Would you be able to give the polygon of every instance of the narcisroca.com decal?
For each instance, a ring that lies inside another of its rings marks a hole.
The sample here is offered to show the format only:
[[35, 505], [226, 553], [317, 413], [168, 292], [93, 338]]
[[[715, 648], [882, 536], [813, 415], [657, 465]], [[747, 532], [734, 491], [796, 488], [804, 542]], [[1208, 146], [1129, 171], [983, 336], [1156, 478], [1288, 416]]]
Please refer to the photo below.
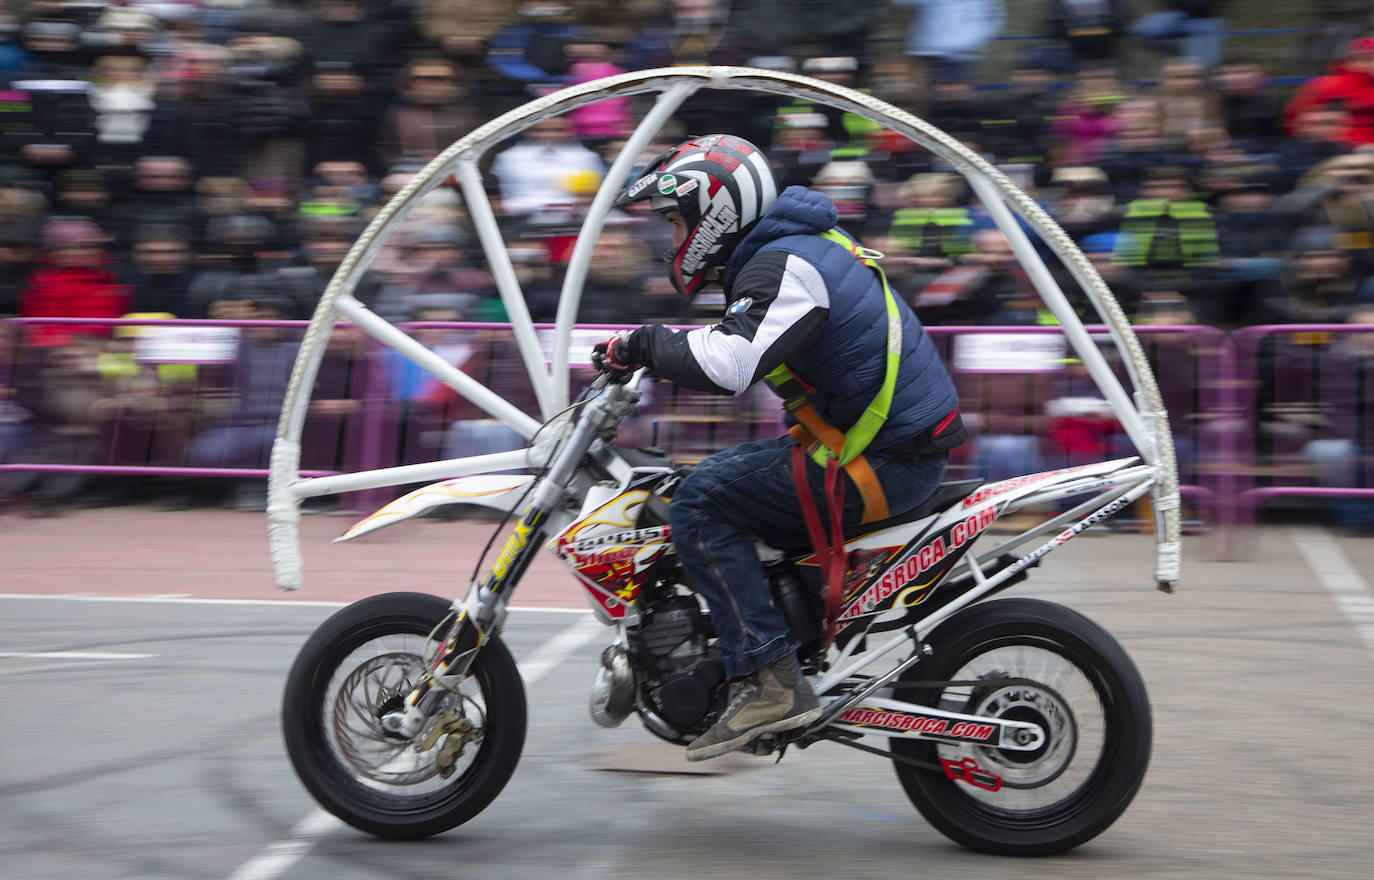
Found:
[[941, 718], [910, 714], [902, 712], [860, 707], [848, 710], [838, 717], [837, 722], [897, 731], [983, 742], [990, 740], [998, 731], [998, 725], [990, 723], [964, 722], [954, 722]]

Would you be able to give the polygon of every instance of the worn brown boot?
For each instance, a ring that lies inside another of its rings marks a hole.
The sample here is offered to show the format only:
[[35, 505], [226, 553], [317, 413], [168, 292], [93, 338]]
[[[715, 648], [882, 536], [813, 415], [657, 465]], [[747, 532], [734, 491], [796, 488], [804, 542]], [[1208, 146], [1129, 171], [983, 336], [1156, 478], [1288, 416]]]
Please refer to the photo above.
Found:
[[731, 684], [730, 697], [727, 707], [717, 722], [707, 731], [687, 746], [686, 757], [690, 762], [716, 757], [739, 748], [761, 735], [805, 726], [820, 717], [822, 711], [817, 698], [801, 672], [796, 656], [792, 654]]

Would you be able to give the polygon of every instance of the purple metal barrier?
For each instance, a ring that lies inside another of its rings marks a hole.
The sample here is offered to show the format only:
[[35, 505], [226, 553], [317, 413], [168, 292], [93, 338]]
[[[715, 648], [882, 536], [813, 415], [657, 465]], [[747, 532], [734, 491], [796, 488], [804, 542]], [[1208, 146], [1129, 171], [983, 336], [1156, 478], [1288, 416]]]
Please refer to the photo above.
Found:
[[[1252, 518], [1255, 504], [1279, 495], [1365, 497], [1374, 490], [1342, 486], [1258, 484], [1255, 465], [1266, 452], [1255, 439], [1258, 420], [1256, 356], [1264, 339], [1282, 333], [1318, 331], [1336, 334], [1358, 332], [1361, 328], [1322, 325], [1311, 327], [1252, 328], [1230, 336], [1208, 327], [1136, 327], [1159, 377], [1178, 442], [1183, 490], [1191, 505], [1225, 527]], [[482, 415], [451, 391], [427, 396], [398, 358], [366, 337], [355, 338], [339, 332], [342, 372], [331, 387], [316, 392], [355, 402], [347, 412], [311, 417], [307, 427], [317, 426], [306, 475], [371, 469], [439, 457], [452, 424]], [[1060, 334], [1057, 327], [928, 327], [964, 394], [964, 408], [975, 431], [1009, 415], [1031, 429], [1026, 439], [1037, 446], [1045, 443], [1043, 403], [1057, 396], [1096, 393], [1060, 375], [1072, 371], [1062, 363], [1041, 369], [995, 362], [1000, 339], [1011, 337], [1052, 337]], [[628, 422], [621, 441], [634, 446], [655, 441], [677, 459], [691, 461], [738, 442], [781, 433], [781, 409], [766, 389], [737, 398], [719, 398], [653, 382], [638, 416]], [[410, 332], [430, 335], [434, 345], [457, 344], [464, 369], [519, 406], [532, 409], [532, 394], [522, 370], [506, 370], [510, 347], [502, 341], [509, 325], [462, 322], [406, 325]], [[263, 467], [198, 466], [149, 458], [131, 463], [114, 459], [113, 447], [85, 461], [17, 461], [5, 453], [5, 433], [0, 433], [0, 472], [25, 472], [262, 478]], [[304, 322], [41, 318], [0, 321], [0, 376], [10, 386], [30, 380], [20, 369], [23, 329], [29, 325], [225, 327], [303, 329]], [[977, 474], [980, 464], [968, 446], [952, 459], [951, 474]], [[962, 346], [985, 339], [984, 363], [968, 359]], [[374, 489], [358, 501], [360, 506], [380, 504], [391, 493]], [[1014, 400], [1011, 409], [999, 409], [989, 387]], [[1113, 452], [1122, 439], [1118, 432], [1097, 438]], [[229, 366], [221, 384], [233, 386], [238, 364]], [[574, 376], [573, 387], [591, 380], [589, 369]], [[587, 326], [581, 330], [609, 331], [624, 328]], [[1285, 391], [1297, 394], [1303, 387], [1300, 380]], [[129, 437], [118, 422], [112, 435]], [[1060, 463], [1048, 455], [1047, 466]]]
[[1222, 435], [1231, 447], [1231, 465], [1224, 475], [1223, 493], [1228, 502], [1223, 521], [1227, 532], [1227, 556], [1235, 555], [1230, 527], [1253, 524], [1259, 506], [1278, 497], [1322, 498], [1326, 513], [1334, 524], [1365, 530], [1374, 524], [1374, 488], [1371, 484], [1370, 451], [1374, 436], [1374, 409], [1367, 406], [1374, 384], [1374, 326], [1334, 324], [1252, 326], [1231, 334], [1226, 341], [1226, 364], [1230, 377], [1222, 407], [1233, 428]]

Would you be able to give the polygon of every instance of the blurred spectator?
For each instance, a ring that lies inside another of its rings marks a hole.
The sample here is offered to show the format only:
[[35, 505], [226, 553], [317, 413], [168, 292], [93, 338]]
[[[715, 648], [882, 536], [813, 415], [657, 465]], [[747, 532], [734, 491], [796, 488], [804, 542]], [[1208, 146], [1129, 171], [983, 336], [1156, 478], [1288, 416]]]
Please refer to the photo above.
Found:
[[232, 55], [227, 79], [233, 84], [234, 117], [246, 154], [240, 157], [241, 168], [255, 176], [298, 177], [303, 171], [303, 157], [300, 141], [310, 114], [300, 82], [302, 71], [302, 45], [297, 41], [273, 32], [273, 22], [267, 16], [259, 15], [240, 22], [233, 36], [226, 45]]
[[[107, 246], [108, 238], [101, 229], [89, 220], [78, 218], [54, 218], [43, 227], [41, 240], [42, 266], [30, 276], [20, 298], [20, 315], [24, 317], [117, 318], [129, 310], [129, 291], [116, 282], [108, 267]], [[109, 336], [109, 327], [95, 326], [29, 325], [28, 344], [35, 346], [61, 346], [83, 337]]]
[[308, 98], [311, 120], [305, 132], [305, 159], [307, 167], [314, 168], [323, 162], [355, 162], [374, 171], [379, 162], [372, 141], [380, 123], [382, 108], [377, 96], [371, 91], [351, 61], [316, 61], [311, 76]]
[[1005, 10], [1002, 0], [896, 0], [896, 5], [910, 7], [912, 12], [908, 25], [904, 50], [911, 60], [911, 75], [917, 84], [917, 94], [924, 94], [932, 82], [971, 79], [971, 65], [980, 59], [983, 47], [1000, 33], [1005, 17]]
[[214, 258], [208, 249], [207, 233], [212, 222], [219, 218], [243, 213], [243, 195], [246, 188], [245, 182], [237, 177], [205, 177], [195, 181], [196, 236], [197, 252], [205, 252], [201, 255], [212, 262]]
[[1313, 0], [1309, 7], [1312, 14], [1311, 27], [1300, 42], [1297, 57], [1303, 73], [1309, 75], [1321, 72], [1332, 59], [1350, 42], [1366, 34], [1374, 23], [1374, 13], [1368, 0]]
[[860, 160], [831, 161], [818, 171], [812, 187], [827, 195], [835, 204], [841, 225], [858, 241], [870, 241], [890, 227], [891, 221], [880, 213], [872, 201], [875, 178], [868, 164]]
[[[1360, 424], [1368, 394], [1362, 394], [1364, 379], [1374, 367], [1374, 334], [1366, 332], [1339, 333], [1323, 356], [1321, 373], [1315, 397], [1319, 401], [1315, 407], [1289, 410], [1287, 415], [1298, 423], [1292, 426], [1295, 431], [1318, 435], [1304, 443], [1301, 454], [1314, 472], [1318, 486], [1334, 488], [1361, 487], [1360, 469], [1370, 444]], [[1336, 526], [1358, 537], [1374, 537], [1374, 502], [1367, 498], [1331, 497], [1324, 504]], [[1366, 302], [1351, 309], [1346, 322], [1352, 325], [1374, 326], [1374, 305]], [[1298, 368], [1310, 365], [1310, 354], [1289, 347], [1285, 351], [1291, 359], [1307, 361]]]
[[1374, 143], [1374, 38], [1368, 37], [1354, 40], [1347, 46], [1343, 58], [1332, 64], [1330, 73], [1307, 81], [1290, 98], [1283, 111], [1283, 124], [1290, 134], [1296, 134], [1295, 121], [1302, 112], [1310, 107], [1337, 104], [1342, 105], [1348, 113], [1347, 126], [1339, 140], [1353, 147]]
[[489, 299], [493, 291], [493, 281], [487, 271], [471, 266], [466, 252], [467, 235], [457, 226], [431, 225], [417, 230], [408, 238], [402, 272], [383, 283], [366, 305], [381, 317], [393, 322], [408, 321], [433, 298], [440, 297], [448, 308], [455, 302], [455, 297], [461, 297], [460, 309], [464, 314], [475, 315], [484, 299]]
[[1061, 106], [1051, 127], [1051, 132], [1057, 142], [1055, 151], [1058, 164], [1087, 165], [1097, 164], [1112, 137], [1123, 124], [1113, 113], [1122, 101], [1121, 89], [1113, 71], [1107, 66], [1086, 66], [1080, 70], [1069, 96]]
[[154, 81], [147, 71], [147, 62], [138, 56], [106, 55], [97, 59], [92, 68], [92, 79], [88, 93], [89, 101], [96, 115], [94, 121], [96, 136], [95, 162], [99, 164], [122, 168], [131, 166], [142, 150], [144, 138], [155, 107]]
[[128, 248], [134, 228], [146, 223], [162, 224], [180, 227], [193, 236], [199, 229], [191, 166], [186, 159], [176, 156], [145, 156], [138, 159], [134, 165], [132, 187], [111, 209], [111, 231], [120, 247]]
[[362, 225], [355, 217], [333, 214], [307, 216], [302, 223], [302, 239], [300, 247], [302, 261], [294, 265], [283, 267], [280, 271], [284, 290], [290, 291], [292, 300], [308, 305], [310, 313], [325, 290], [335, 271], [362, 230]]
[[33, 183], [33, 174], [25, 169], [0, 164], [0, 223], [12, 228], [11, 234], [27, 235], [31, 241], [36, 241], [40, 225], [48, 207], [46, 200]]
[[[1071, 357], [1057, 383], [1056, 396], [1045, 402], [1044, 441], [1045, 465], [1051, 468], [1061, 468], [1103, 461], [1112, 457], [1116, 450], [1114, 436], [1120, 429], [1112, 408], [1081, 361]], [[1064, 501], [1061, 505], [1071, 506], [1072, 502]]]
[[84, 217], [93, 221], [104, 229], [109, 229], [111, 220], [110, 207], [111, 195], [106, 183], [105, 175], [95, 169], [72, 168], [62, 172], [56, 179], [52, 197], [54, 214]]
[[1239, 185], [1231, 187], [1218, 199], [1216, 216], [1219, 258], [1219, 285], [1203, 306], [1202, 318], [1208, 323], [1229, 327], [1239, 323], [1249, 302], [1253, 301], [1257, 285], [1278, 279], [1285, 268], [1288, 230], [1282, 215], [1272, 209], [1275, 198], [1270, 187], [1264, 180], [1242, 179]]
[[[546, 251], [539, 243], [517, 240], [508, 249], [518, 284], [525, 298], [533, 321], [550, 323], [555, 321], [561, 296], [560, 279], [548, 259]], [[644, 247], [641, 241], [638, 246]]]
[[1217, 95], [1207, 87], [1204, 68], [1195, 61], [1185, 58], [1165, 62], [1160, 69], [1159, 82], [1154, 92], [1160, 112], [1159, 116], [1161, 132], [1165, 137], [1180, 138], [1199, 128], [1220, 126], [1223, 121], [1222, 105]]
[[[99, 460], [101, 427], [100, 402], [104, 396], [98, 365], [99, 342], [72, 333], [30, 342], [44, 346], [33, 374], [17, 386], [12, 413], [23, 417], [22, 447], [5, 457], [38, 464], [90, 465]], [[55, 516], [79, 498], [91, 481], [87, 475], [77, 473], [21, 472], [8, 479], [9, 489], [27, 503], [31, 515]], [[31, 325], [31, 331], [44, 329]]]
[[924, 115], [928, 121], [969, 146], [976, 152], [985, 151], [978, 139], [984, 132], [982, 122], [986, 115], [982, 108], [982, 99], [971, 80], [959, 78], [947, 73], [936, 77], [928, 86], [928, 98]]
[[71, 22], [30, 21], [22, 30], [29, 65], [11, 78], [11, 88], [22, 95], [12, 108], [23, 112], [7, 121], [7, 128], [17, 127], [18, 133], [12, 140], [22, 161], [50, 181], [63, 169], [75, 166], [86, 156], [94, 137], [94, 113], [86, 96], [89, 85], [85, 80], [87, 71], [78, 43], [79, 27]]
[[578, 322], [598, 324], [628, 324], [643, 323], [661, 317], [648, 311], [653, 302], [644, 294], [649, 280], [659, 274], [660, 267], [650, 263], [648, 253], [629, 228], [621, 225], [606, 228], [596, 242], [578, 314]]
[[80, 46], [81, 27], [72, 21], [43, 19], [31, 20], [23, 26], [21, 33], [22, 43], [28, 63], [21, 71], [22, 77], [38, 80], [62, 80], [76, 82], [81, 81], [85, 70], [84, 56]]
[[915, 175], [901, 187], [898, 194], [903, 206], [894, 213], [888, 236], [889, 246], [895, 246], [905, 261], [920, 277], [907, 281], [918, 286], [941, 272], [953, 267], [955, 261], [972, 250], [971, 240], [973, 221], [968, 209], [959, 203], [965, 186], [958, 176], [946, 172]]
[[[662, 23], [671, 5], [670, 0], [569, 0], [573, 9], [572, 18], [587, 29], [598, 39], [612, 46], [628, 45], [647, 29]], [[735, 0], [734, 7], [743, 8], [746, 4], [741, 0]]]
[[470, 72], [479, 67], [484, 68], [491, 37], [509, 21], [511, 4], [506, 0], [417, 0], [414, 5], [416, 25], [420, 36]]
[[83, 48], [97, 54], [109, 53], [144, 54], [144, 48], [155, 36], [159, 28], [159, 21], [146, 11], [129, 6], [112, 5], [106, 7], [94, 24], [84, 29], [81, 35], [80, 42]]
[[1042, 49], [1039, 64], [1060, 74], [1075, 72], [1082, 62], [1101, 62], [1113, 59], [1129, 13], [1125, 0], [1050, 0], [1046, 5], [1045, 31], [1060, 42]]
[[804, 45], [807, 50], [823, 56], [854, 56], [866, 61], [875, 46], [871, 38], [874, 27], [886, 12], [885, 4], [875, 3], [843, 8], [825, 0], [736, 0], [731, 6], [731, 20], [742, 29], [758, 35], [760, 51], [771, 53], [795, 53], [798, 46]]
[[[250, 327], [242, 329], [235, 363], [232, 396], [233, 409], [225, 424], [206, 428], [193, 436], [187, 454], [187, 464], [200, 468], [262, 468], [267, 464], [287, 383], [299, 346], [285, 329], [277, 327]], [[294, 307], [264, 286], [243, 295], [237, 319], [278, 320], [294, 316]], [[265, 508], [266, 484], [259, 478], [240, 481], [234, 487], [232, 499], [234, 506], [242, 510], [261, 510]], [[313, 409], [326, 401], [312, 401]]]
[[1027, 62], [1017, 66], [1009, 73], [1009, 89], [992, 94], [985, 105], [985, 112], [978, 140], [983, 147], [1003, 162], [1040, 164], [1044, 163], [1050, 124], [1058, 109], [1059, 98], [1053, 87], [1054, 81], [1049, 71], [1036, 63]]
[[1190, 59], [1210, 70], [1220, 65], [1225, 50], [1227, 22], [1217, 15], [1225, 0], [1165, 0], [1161, 4], [1165, 9], [1147, 14], [1136, 20], [1130, 27], [1130, 34], [1165, 53], [1171, 52], [1170, 42], [1176, 40], [1180, 43], [1177, 53], [1180, 57]]
[[[790, 106], [779, 108], [779, 114], [800, 113], [819, 113], [826, 118], [826, 137], [834, 144], [832, 157], [838, 159], [862, 159], [869, 151], [873, 137], [882, 128], [869, 120], [847, 111], [820, 103], [796, 100]], [[810, 57], [802, 64], [802, 73], [816, 79], [849, 88], [856, 88], [858, 84], [859, 61], [853, 56]]]
[[1292, 189], [1309, 170], [1327, 160], [1349, 152], [1350, 147], [1341, 140], [1349, 117], [1344, 108], [1333, 104], [1307, 106], [1295, 115], [1292, 126], [1292, 137], [1284, 139], [1278, 146], [1276, 157], [1279, 164], [1279, 189], [1285, 192]]
[[[573, 110], [568, 115], [575, 136], [589, 146], [628, 136], [632, 129], [632, 100], [626, 97], [599, 101]], [[569, 44], [566, 48], [568, 66], [564, 84], [571, 86], [596, 79], [626, 73], [625, 69], [609, 61], [609, 48], [601, 43], [587, 41]]]
[[1280, 279], [1260, 285], [1246, 313], [1247, 323], [1257, 324], [1278, 323], [1341, 323], [1358, 307], [1374, 305], [1374, 279], [1356, 274], [1349, 253], [1338, 247], [1335, 233], [1328, 227], [1313, 226], [1299, 229], [1289, 246], [1293, 255], [1288, 269]]
[[962, 258], [962, 264], [982, 267], [985, 271], [967, 286], [962, 295], [941, 318], [941, 323], [959, 324], [1035, 325], [1040, 323], [1040, 297], [1025, 274], [1003, 233], [996, 229], [980, 229], [972, 235], [973, 251]]
[[1116, 204], [1109, 188], [1107, 175], [1099, 168], [1087, 166], [1065, 166], [1055, 170], [1051, 177], [1051, 185], [1059, 190], [1051, 205], [1050, 213], [1071, 237], [1080, 241], [1085, 237], [1116, 228], [1119, 221]]
[[245, 136], [237, 124], [235, 87], [228, 79], [228, 69], [232, 56], [229, 50], [218, 45], [200, 44], [188, 48], [177, 60], [176, 73], [164, 100], [160, 96], [148, 137], [152, 148], [185, 157], [194, 167], [196, 176], [236, 176], [241, 171], [246, 149]]
[[275, 234], [265, 250], [277, 252], [281, 259], [289, 259], [289, 255], [300, 247], [300, 235], [297, 222], [297, 201], [295, 193], [295, 178], [256, 177], [248, 180], [242, 196], [241, 209], [244, 213], [263, 217], [271, 222]]
[[1162, 167], [1150, 172], [1140, 190], [1139, 197], [1126, 206], [1120, 231], [1125, 234], [1118, 242], [1114, 260], [1140, 273], [1143, 283], [1149, 288], [1177, 290], [1192, 299], [1207, 280], [1207, 273], [1217, 262], [1217, 234], [1214, 221], [1208, 206], [1197, 198], [1185, 172], [1179, 168]]
[[35, 266], [34, 235], [29, 225], [17, 220], [2, 220], [0, 224], [0, 317], [14, 316], [18, 314], [21, 291]]
[[188, 316], [233, 320], [257, 318], [256, 308], [270, 292], [272, 310], [292, 319], [308, 318], [314, 304], [308, 293], [288, 283], [282, 276], [283, 264], [270, 251], [276, 233], [270, 221], [261, 216], [249, 214], [231, 214], [213, 218], [208, 225], [206, 247], [212, 259], [207, 268], [194, 277], [188, 293], [186, 308]]
[[592, 171], [580, 171], [567, 173], [556, 183], [557, 191], [564, 194], [521, 218], [516, 234], [522, 240], [537, 240], [541, 242], [550, 261], [561, 265], [569, 262], [583, 223], [602, 178], [599, 173]]
[[30, 62], [18, 40], [19, 26], [16, 17], [6, 8], [0, 11], [0, 81], [7, 81], [14, 72], [24, 69]]
[[769, 150], [769, 157], [779, 188], [794, 185], [809, 186], [818, 171], [830, 161], [833, 144], [827, 135], [828, 121], [824, 115], [807, 109], [794, 112], [791, 108], [784, 108], [777, 117], [772, 149]]
[[514, 7], [520, 19], [492, 35], [489, 40], [488, 65], [506, 81], [501, 88], [499, 113], [535, 96], [539, 90], [556, 88], [568, 73], [567, 47], [572, 43], [586, 43], [592, 36], [572, 20], [569, 4], [564, 0], [519, 0]]
[[378, 137], [377, 148], [383, 162], [389, 165], [403, 158], [429, 160], [478, 126], [482, 120], [467, 87], [461, 80], [457, 67], [450, 61], [440, 58], [420, 58], [407, 63], [400, 80], [400, 101], [387, 112]]
[[581, 171], [603, 172], [603, 163], [599, 156], [576, 142], [569, 136], [569, 121], [563, 117], [552, 117], [537, 122], [524, 131], [516, 143], [496, 156], [492, 165], [492, 173], [500, 187], [502, 212], [511, 215], [524, 216], [546, 206], [574, 200], [574, 194], [566, 188], [571, 173]]
[[176, 317], [187, 317], [187, 297], [193, 276], [189, 231], [186, 226], [161, 223], [148, 223], [137, 227], [132, 234], [131, 260], [119, 280], [131, 290], [130, 311], [140, 313], [166, 313]]
[[1152, 98], [1123, 100], [1114, 110], [1117, 129], [1098, 163], [1108, 177], [1113, 195], [1118, 201], [1129, 201], [1135, 197], [1146, 175], [1151, 169], [1180, 163], [1180, 144], [1163, 136], [1158, 102]]
[[1358, 275], [1374, 275], [1374, 155], [1352, 154], [1331, 159], [1314, 169], [1300, 181], [1300, 185], [1277, 202], [1273, 208], [1284, 217], [1289, 229], [1305, 226], [1323, 226], [1332, 228], [1335, 235], [1334, 246], [1348, 253]]
[[[729, 5], [725, 0], [669, 0], [669, 16], [665, 22], [646, 28], [642, 35], [625, 49], [629, 69], [639, 69], [693, 65], [742, 65], [761, 53], [755, 30], [731, 20]], [[739, 134], [756, 142], [767, 143], [767, 127], [771, 126], [771, 119], [753, 118], [749, 112], [755, 102], [743, 91], [702, 89], [686, 99], [675, 115], [687, 132], [726, 131]]]
[[[387, 89], [388, 59], [395, 56], [392, 52], [393, 33], [387, 22], [369, 11], [369, 4], [355, 0], [311, 0], [311, 17], [302, 34], [305, 65], [311, 72], [330, 71], [347, 71], [359, 78], [364, 89]], [[382, 9], [385, 4], [376, 4], [375, 9]]]
[[[1129, 316], [1136, 314], [1142, 299], [1142, 290], [1139, 277], [1133, 269], [1116, 261], [1114, 256], [1118, 249], [1125, 249], [1122, 235], [1115, 231], [1098, 233], [1087, 237], [1079, 243], [1080, 248], [1103, 280], [1108, 286], [1125, 313]], [[1096, 314], [1079, 284], [1066, 278], [1061, 286], [1068, 296], [1077, 313], [1086, 321]]]
[[1223, 65], [1216, 74], [1215, 83], [1220, 92], [1226, 130], [1234, 138], [1244, 143], [1246, 147], [1254, 151], [1267, 152], [1279, 145], [1281, 130], [1278, 123], [1281, 105], [1278, 95], [1272, 90], [1264, 70], [1257, 64], [1245, 62], [1234, 62]]

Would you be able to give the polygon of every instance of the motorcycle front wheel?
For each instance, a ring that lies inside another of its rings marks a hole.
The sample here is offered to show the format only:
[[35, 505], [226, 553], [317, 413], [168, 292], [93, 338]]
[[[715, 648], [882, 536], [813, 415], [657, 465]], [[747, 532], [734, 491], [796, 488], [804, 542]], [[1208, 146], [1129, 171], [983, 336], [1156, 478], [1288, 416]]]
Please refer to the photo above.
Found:
[[[1099, 835], [1123, 813], [1141, 785], [1148, 764], [1152, 735], [1151, 711], [1143, 680], [1123, 648], [1102, 628], [1075, 611], [1050, 602], [1015, 598], [977, 604], [954, 615], [927, 638], [935, 654], [903, 675], [902, 681], [971, 682], [940, 687], [916, 687], [898, 692], [902, 699], [958, 712], [1032, 722], [1044, 728], [1047, 740], [1033, 751], [893, 738], [893, 753], [923, 762], [924, 767], [894, 761], [896, 772], [909, 798], [928, 822], [952, 840], [977, 851], [1006, 855], [1047, 855], [1071, 849]], [[976, 763], [982, 787], [934, 768], [972, 766]]]
[[[282, 724], [288, 756], [303, 785], [325, 809], [357, 829], [388, 839], [418, 839], [448, 830], [476, 816], [497, 796], [513, 773], [523, 748], [526, 726], [526, 707], [523, 683], [512, 656], [498, 638], [489, 640], [478, 653], [468, 677], [459, 686], [448, 688], [436, 708], [468, 722], [460, 749], [454, 733], [444, 735], [426, 751], [416, 752], [413, 741], [400, 741], [385, 735], [379, 717], [397, 708], [427, 667], [425, 649], [429, 635], [450, 612], [450, 603], [441, 597], [415, 593], [393, 593], [369, 597], [346, 607], [326, 620], [303, 646], [289, 674], [283, 699]], [[445, 776], [435, 758], [443, 751], [453, 764]]]

